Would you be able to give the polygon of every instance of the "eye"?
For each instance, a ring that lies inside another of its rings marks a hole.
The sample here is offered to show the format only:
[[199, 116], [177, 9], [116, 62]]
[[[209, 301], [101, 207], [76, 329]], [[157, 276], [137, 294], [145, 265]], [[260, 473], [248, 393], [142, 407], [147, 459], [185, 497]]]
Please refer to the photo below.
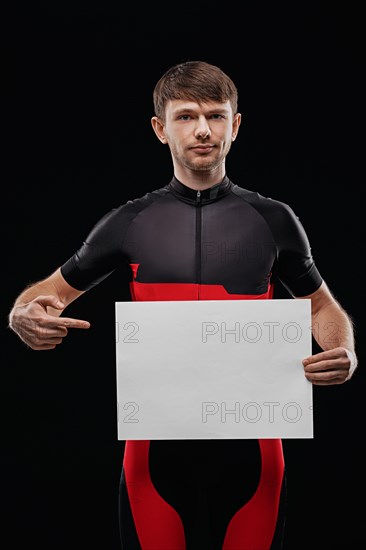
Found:
[[218, 120], [226, 118], [224, 116], [224, 115], [217, 113], [213, 114], [212, 113], [211, 118], [213, 118], [214, 120]]
[[190, 115], [186, 114], [182, 114], [184, 115], [179, 115], [178, 118], [178, 120], [190, 120], [191, 116], [190, 118]]

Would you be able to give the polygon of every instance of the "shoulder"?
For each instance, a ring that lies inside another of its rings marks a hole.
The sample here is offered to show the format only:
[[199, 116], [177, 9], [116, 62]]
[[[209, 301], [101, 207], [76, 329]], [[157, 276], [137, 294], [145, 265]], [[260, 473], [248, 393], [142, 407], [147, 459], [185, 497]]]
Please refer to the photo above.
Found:
[[127, 200], [127, 201], [112, 209], [105, 215], [111, 215], [118, 216], [123, 214], [132, 213], [137, 213], [142, 210], [146, 208], [155, 202], [160, 200], [169, 192], [167, 184], [166, 186], [146, 192], [146, 193]]
[[166, 186], [149, 191], [144, 194], [129, 200], [125, 203], [120, 206], [121, 209], [142, 209], [157, 201], [161, 200], [164, 197], [169, 193], [168, 185], [164, 185]]
[[98, 219], [91, 231], [92, 236], [104, 234], [107, 232], [111, 232], [125, 230], [136, 216], [142, 211], [147, 208], [155, 202], [163, 198], [168, 193], [167, 186], [166, 186], [146, 193], [129, 200], [111, 209]]
[[233, 193], [256, 209], [271, 225], [274, 223], [291, 223], [295, 222], [299, 219], [290, 205], [285, 202], [263, 195], [258, 192], [247, 189], [234, 184], [232, 189]]
[[144, 194], [128, 200], [113, 208], [104, 215], [100, 220], [100, 222], [110, 220], [117, 220], [127, 215], [133, 216], [148, 207], [155, 202], [161, 199], [169, 192], [166, 185], [163, 187], [147, 192]]

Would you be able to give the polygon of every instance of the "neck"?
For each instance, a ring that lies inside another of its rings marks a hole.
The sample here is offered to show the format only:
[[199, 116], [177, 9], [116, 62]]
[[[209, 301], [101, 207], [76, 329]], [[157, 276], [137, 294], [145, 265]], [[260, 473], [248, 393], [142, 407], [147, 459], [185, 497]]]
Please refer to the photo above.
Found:
[[195, 171], [180, 165], [174, 162], [174, 176], [182, 183], [188, 187], [195, 190], [205, 190], [222, 181], [225, 176], [225, 164], [223, 161], [219, 166], [211, 170], [203, 171]]

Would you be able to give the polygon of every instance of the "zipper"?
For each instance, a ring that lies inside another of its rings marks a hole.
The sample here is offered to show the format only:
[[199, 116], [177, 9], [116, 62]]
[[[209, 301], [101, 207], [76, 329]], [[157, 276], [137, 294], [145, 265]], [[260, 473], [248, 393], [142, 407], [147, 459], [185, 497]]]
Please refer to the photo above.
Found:
[[201, 191], [198, 189], [196, 197], [196, 256], [196, 279], [198, 287], [198, 299], [200, 298], [199, 294], [199, 290], [201, 282], [201, 220], [202, 216], [201, 203]]

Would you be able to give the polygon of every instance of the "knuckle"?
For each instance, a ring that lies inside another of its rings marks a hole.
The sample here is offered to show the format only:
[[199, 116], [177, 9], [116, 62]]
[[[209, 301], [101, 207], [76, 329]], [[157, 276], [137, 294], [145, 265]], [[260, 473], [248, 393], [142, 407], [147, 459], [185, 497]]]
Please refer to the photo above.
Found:
[[47, 336], [47, 331], [43, 329], [41, 328], [43, 327], [37, 327], [34, 332], [35, 337], [40, 341], [44, 340]]

